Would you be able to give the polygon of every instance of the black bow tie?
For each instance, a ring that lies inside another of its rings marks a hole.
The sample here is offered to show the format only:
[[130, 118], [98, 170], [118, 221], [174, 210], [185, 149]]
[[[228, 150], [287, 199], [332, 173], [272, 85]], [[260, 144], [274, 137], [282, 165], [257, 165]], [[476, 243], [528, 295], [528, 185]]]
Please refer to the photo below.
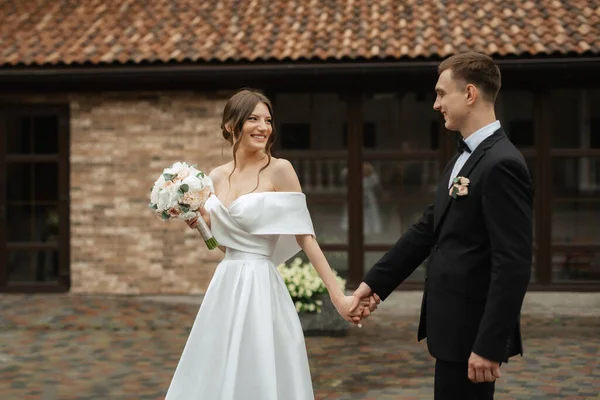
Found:
[[462, 138], [458, 140], [457, 139], [456, 147], [459, 154], [462, 154], [463, 151], [466, 151], [467, 153], [471, 153], [471, 151], [470, 149], [464, 140]]

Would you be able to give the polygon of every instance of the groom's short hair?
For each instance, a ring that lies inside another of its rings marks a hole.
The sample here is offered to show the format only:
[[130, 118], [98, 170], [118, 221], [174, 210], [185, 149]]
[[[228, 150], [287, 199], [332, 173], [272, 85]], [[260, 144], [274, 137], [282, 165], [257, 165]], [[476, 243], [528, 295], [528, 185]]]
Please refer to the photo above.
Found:
[[453, 79], [457, 81], [462, 81], [466, 84], [473, 84], [481, 91], [485, 100], [494, 103], [501, 86], [501, 74], [498, 67], [491, 57], [481, 53], [475, 52], [464, 52], [452, 56], [442, 61], [438, 67], [438, 75], [447, 69], [451, 69]]

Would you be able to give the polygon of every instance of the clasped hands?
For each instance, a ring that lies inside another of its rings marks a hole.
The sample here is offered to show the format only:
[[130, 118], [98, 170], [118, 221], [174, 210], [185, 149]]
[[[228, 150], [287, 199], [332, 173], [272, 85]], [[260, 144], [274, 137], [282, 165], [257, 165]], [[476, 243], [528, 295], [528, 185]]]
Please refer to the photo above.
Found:
[[346, 296], [340, 301], [334, 302], [335, 307], [341, 316], [346, 320], [362, 327], [360, 323], [363, 319], [367, 318], [377, 307], [381, 300], [377, 294], [373, 293], [369, 286], [363, 282], [355, 291], [352, 296]]

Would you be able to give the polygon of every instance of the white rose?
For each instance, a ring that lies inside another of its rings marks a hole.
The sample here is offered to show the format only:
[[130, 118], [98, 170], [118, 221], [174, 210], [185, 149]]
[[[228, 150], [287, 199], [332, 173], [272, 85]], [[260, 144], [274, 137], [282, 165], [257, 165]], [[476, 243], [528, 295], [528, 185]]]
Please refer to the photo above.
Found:
[[181, 169], [185, 166], [187, 166], [187, 164], [180, 162], [176, 162], [170, 167], [164, 169], [163, 172], [164, 173], [172, 175], [176, 175], [179, 171]]
[[182, 184], [187, 184], [189, 187], [189, 191], [201, 191], [205, 186], [204, 182], [200, 179], [192, 175], [191, 175], [187, 177], [182, 181]]
[[189, 176], [191, 171], [189, 167], [185, 165], [184, 164], [178, 172], [177, 170], [177, 174], [175, 177], [176, 180], [182, 180]]
[[161, 174], [157, 180], [155, 182], [152, 188], [152, 190], [150, 198], [150, 202], [154, 204], [158, 204], [158, 195], [160, 191], [164, 186], [166, 182], [162, 174]]
[[313, 312], [314, 310], [315, 312], [316, 308], [315, 304], [312, 304], [308, 305], [308, 307], [309, 311]]
[[180, 197], [178, 192], [180, 184], [181, 183], [178, 183], [173, 185], [166, 189], [169, 191], [170, 197], [170, 205], [173, 206], [179, 203], [179, 197]]
[[158, 194], [157, 205], [157, 209], [161, 211], [162, 211], [168, 208], [170, 203], [171, 193], [166, 189], [162, 189]]
[[152, 189], [150, 197], [150, 202], [154, 204], [157, 204], [158, 202], [159, 193], [161, 189], [162, 188], [156, 185], [152, 188]]

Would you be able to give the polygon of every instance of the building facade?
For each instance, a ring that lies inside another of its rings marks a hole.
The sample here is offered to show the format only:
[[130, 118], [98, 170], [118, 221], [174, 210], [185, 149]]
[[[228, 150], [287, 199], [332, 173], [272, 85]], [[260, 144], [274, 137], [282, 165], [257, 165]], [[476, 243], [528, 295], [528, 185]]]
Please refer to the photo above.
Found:
[[[207, 250], [196, 232], [181, 224], [157, 221], [147, 208], [149, 188], [164, 167], [183, 159], [207, 171], [231, 159], [230, 149], [220, 135], [221, 112], [228, 97], [241, 86], [261, 89], [273, 100], [277, 138], [274, 155], [292, 161], [307, 196], [319, 242], [333, 267], [353, 286], [431, 202], [440, 171], [453, 154], [456, 133], [445, 131], [441, 116], [432, 109], [438, 62], [458, 51], [477, 50], [495, 57], [503, 73], [503, 87], [497, 101], [496, 114], [510, 138], [525, 156], [535, 185], [535, 256], [531, 287], [536, 290], [596, 290], [600, 289], [600, 94], [600, 5], [584, 0], [576, 7], [566, 1], [485, 3], [475, 2], [407, 2], [392, 6], [384, 2], [334, 2], [336, 6], [261, 0], [234, 9], [235, 1], [221, 0], [194, 5], [184, 1], [143, 3], [133, 0], [92, 5], [53, 0], [36, 7], [6, 3], [1, 6], [3, 49], [0, 60], [0, 292], [147, 293], [203, 293], [222, 254]], [[402, 287], [420, 289], [426, 261]]]

